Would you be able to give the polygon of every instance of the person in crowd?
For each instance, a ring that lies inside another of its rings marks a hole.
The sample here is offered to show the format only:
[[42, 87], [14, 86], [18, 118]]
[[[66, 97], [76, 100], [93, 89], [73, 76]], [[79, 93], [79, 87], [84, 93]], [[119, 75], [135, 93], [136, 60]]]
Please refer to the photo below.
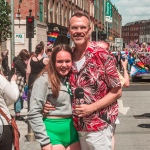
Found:
[[[123, 69], [123, 77], [122, 74], [120, 74], [119, 70], [118, 73], [122, 88], [123, 87], [128, 88], [130, 84], [130, 78], [128, 72], [127, 65], [128, 67], [128, 60], [127, 59], [123, 60], [125, 61], [121, 60], [121, 64]], [[116, 125], [119, 124], [119, 120], [118, 117], [114, 125], [114, 129], [112, 139], [112, 150], [115, 150], [115, 133]]]
[[26, 76], [28, 86], [28, 90], [31, 90], [32, 88], [33, 83], [36, 78], [36, 77], [48, 63], [49, 59], [47, 58], [43, 58], [42, 56], [44, 52], [44, 48], [42, 44], [38, 44], [35, 49], [35, 55], [34, 55], [29, 59], [27, 67]]
[[25, 120], [21, 115], [20, 117], [20, 112], [23, 107], [23, 101], [22, 96], [24, 91], [24, 87], [26, 83], [26, 69], [27, 65], [30, 55], [30, 54], [26, 49], [22, 49], [16, 58], [15, 56], [13, 60], [13, 64], [12, 68], [13, 66], [16, 70], [17, 80], [17, 84], [19, 88], [20, 95], [17, 101], [14, 105], [15, 114], [16, 116], [16, 120], [21, 121], [25, 121]]
[[51, 54], [53, 50], [53, 45], [52, 44], [48, 44], [48, 46], [46, 48], [45, 52], [48, 58], [50, 58]]
[[1, 55], [2, 59], [2, 63], [3, 73], [6, 77], [8, 77], [10, 70], [8, 63], [8, 50], [7, 49], [3, 51], [2, 51]]
[[[64, 44], [60, 44], [54, 48], [48, 65], [40, 74], [36, 80], [33, 85], [30, 101], [30, 110], [28, 113], [28, 120], [30, 124], [35, 135], [36, 140], [41, 144], [42, 150], [80, 150], [80, 146], [77, 132], [73, 124], [72, 116], [71, 101], [72, 94], [68, 82], [69, 78], [69, 74], [72, 66], [72, 51], [70, 47]], [[43, 105], [44, 105], [47, 99], [57, 108], [53, 111], [49, 112], [48, 114], [43, 117], [41, 113], [43, 109]]]
[[142, 42], [141, 49], [140, 51], [143, 52], [148, 52], [147, 44], [144, 42], [143, 44]]
[[[17, 77], [15, 74], [13, 75], [10, 82], [2, 75], [0, 73], [0, 107], [5, 114], [6, 114], [9, 119], [11, 119], [11, 116], [8, 107], [9, 106], [15, 102], [16, 102], [19, 96], [19, 91], [18, 87], [16, 83]], [[13, 137], [13, 133], [12, 130], [11, 125], [9, 125], [6, 119], [1, 115], [0, 116], [0, 149], [3, 150], [12, 150]]]
[[135, 63], [135, 59], [134, 54], [133, 52], [129, 52], [128, 59], [128, 68], [127, 66], [128, 70], [128, 74], [129, 72], [130, 74], [131, 68]]
[[122, 71], [121, 61], [122, 57], [121, 51], [118, 51], [117, 56], [116, 54], [117, 67], [119, 71]]
[[[90, 41], [89, 36], [91, 32], [90, 23], [88, 16], [81, 12], [76, 12], [71, 18], [69, 22], [69, 28], [68, 28], [70, 36], [76, 46], [73, 50], [73, 64], [72, 71], [70, 75], [70, 81], [72, 92], [74, 96], [72, 101], [72, 107], [74, 124], [78, 132], [81, 148], [83, 150], [97, 150], [101, 149], [110, 150], [112, 149], [112, 144], [113, 124], [115, 123], [118, 113], [118, 109], [117, 100], [121, 95], [122, 91], [121, 88], [121, 84], [118, 75], [114, 59], [112, 55], [106, 50], [101, 48], [98, 43]], [[82, 88], [84, 92], [84, 97], [81, 101], [74, 95], [76, 88]], [[44, 114], [48, 113], [51, 107], [50, 103], [46, 103], [43, 110]]]
[[2, 61], [2, 57], [0, 57], [0, 74], [4, 76], [3, 72]]

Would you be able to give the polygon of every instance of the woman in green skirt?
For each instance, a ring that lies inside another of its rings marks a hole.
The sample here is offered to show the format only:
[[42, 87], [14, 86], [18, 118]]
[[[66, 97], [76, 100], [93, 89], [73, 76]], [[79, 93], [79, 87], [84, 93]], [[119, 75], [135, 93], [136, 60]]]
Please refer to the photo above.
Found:
[[[69, 75], [72, 65], [72, 60], [73, 58], [71, 49], [68, 45], [60, 44], [53, 49], [49, 63], [45, 68], [40, 74], [34, 83], [30, 100], [30, 110], [28, 114], [28, 119], [31, 126], [35, 135], [36, 140], [41, 144], [41, 149], [44, 150], [80, 150], [80, 146], [77, 132], [73, 124], [72, 116], [71, 101], [72, 94], [69, 85], [68, 79]], [[43, 107], [47, 99], [49, 100], [51, 104], [55, 106], [55, 110], [50, 111], [43, 117], [42, 113]]]

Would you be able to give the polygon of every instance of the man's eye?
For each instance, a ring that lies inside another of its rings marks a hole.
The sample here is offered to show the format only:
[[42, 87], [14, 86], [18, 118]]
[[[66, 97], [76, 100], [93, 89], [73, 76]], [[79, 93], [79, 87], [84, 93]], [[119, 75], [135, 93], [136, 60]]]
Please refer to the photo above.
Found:
[[73, 30], [75, 30], [79, 27], [74, 26], [70, 28]]
[[83, 29], [86, 29], [86, 26], [82, 26], [79, 28]]

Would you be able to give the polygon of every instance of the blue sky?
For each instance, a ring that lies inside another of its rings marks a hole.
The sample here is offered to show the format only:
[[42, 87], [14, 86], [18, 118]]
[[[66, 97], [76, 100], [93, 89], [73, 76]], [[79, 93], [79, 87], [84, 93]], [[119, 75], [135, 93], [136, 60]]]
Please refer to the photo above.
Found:
[[117, 7], [119, 14], [123, 15], [122, 16], [122, 25], [124, 25], [129, 22], [141, 20], [146, 19], [150, 19], [150, 0], [110, 0], [112, 3], [113, 4]]

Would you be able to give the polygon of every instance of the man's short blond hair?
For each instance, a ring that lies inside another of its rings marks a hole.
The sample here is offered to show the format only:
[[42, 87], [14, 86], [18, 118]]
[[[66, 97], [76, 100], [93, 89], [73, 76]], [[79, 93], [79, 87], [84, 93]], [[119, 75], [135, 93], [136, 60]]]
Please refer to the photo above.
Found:
[[89, 22], [89, 27], [90, 25], [90, 21], [91, 23], [89, 16], [83, 12], [82, 11], [78, 11], [74, 13], [71, 17], [69, 21], [69, 28], [70, 26], [70, 22], [71, 18], [75, 17], [73, 16], [78, 17], [83, 17], [83, 16], [87, 18]]

